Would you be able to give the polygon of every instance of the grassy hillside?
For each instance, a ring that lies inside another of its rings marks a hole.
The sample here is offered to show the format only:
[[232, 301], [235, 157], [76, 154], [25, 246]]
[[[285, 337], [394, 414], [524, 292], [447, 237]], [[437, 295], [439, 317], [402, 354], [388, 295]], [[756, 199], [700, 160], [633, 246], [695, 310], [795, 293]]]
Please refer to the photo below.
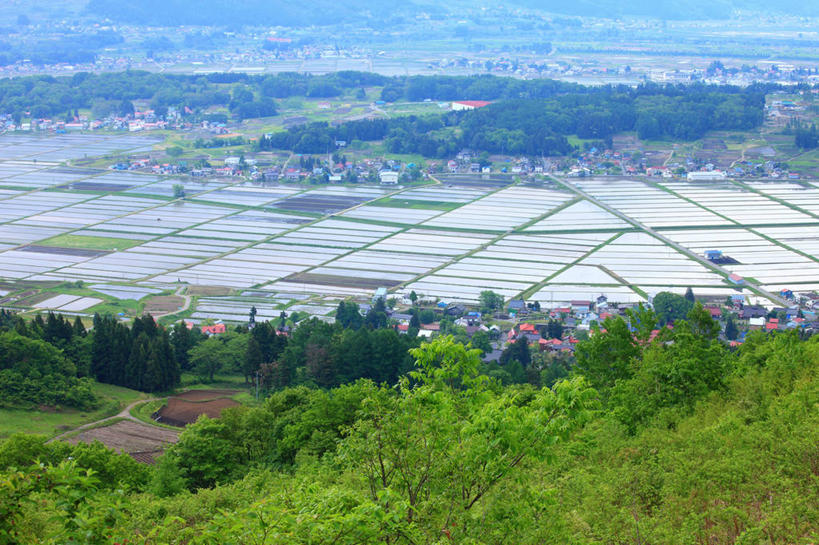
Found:
[[[201, 420], [187, 429], [158, 465], [142, 472], [124, 495], [116, 490], [135, 470], [98, 450], [85, 462], [33, 468], [21, 474], [5, 473], [0, 504], [12, 506], [0, 528], [23, 542], [67, 542], [78, 536], [111, 536], [137, 543], [173, 543], [502, 544], [572, 543], [577, 544], [813, 544], [819, 537], [819, 339], [802, 340], [794, 333], [752, 336], [738, 352], [727, 351], [709, 328], [709, 321], [693, 312], [662, 339], [647, 344], [613, 322], [585, 345], [578, 361], [587, 374], [542, 390], [520, 385], [503, 388], [480, 374], [478, 354], [444, 337], [412, 351], [418, 369], [395, 389], [363, 381], [330, 390], [288, 388], [272, 394], [263, 405], [227, 410], [219, 420]], [[65, 448], [20, 435], [0, 446], [0, 460], [64, 460]], [[109, 468], [106, 481], [86, 476], [82, 467]], [[700, 376], [721, 373], [709, 390], [696, 389]], [[650, 412], [622, 412], [634, 402]], [[626, 353], [630, 371], [618, 368]], [[621, 376], [606, 383], [612, 369]]]
[[31, 410], [0, 408], [0, 439], [5, 438], [16, 432], [53, 436], [81, 425], [114, 415], [132, 402], [147, 397], [143, 393], [122, 387], [94, 382], [92, 388], [93, 392], [100, 400], [100, 405], [98, 409], [90, 411], [84, 411], [66, 408], [45, 407]]
[[694, 414], [677, 421], [672, 416], [630, 436], [622, 426], [609, 419], [600, 419], [560, 450], [560, 463], [550, 467], [541, 477], [554, 493], [567, 534], [580, 543], [815, 543], [819, 533], [819, 473], [819, 355], [813, 342], [813, 353], [805, 360], [805, 353], [775, 361], [775, 355], [742, 377], [734, 377], [725, 392], [713, 394], [697, 406]]

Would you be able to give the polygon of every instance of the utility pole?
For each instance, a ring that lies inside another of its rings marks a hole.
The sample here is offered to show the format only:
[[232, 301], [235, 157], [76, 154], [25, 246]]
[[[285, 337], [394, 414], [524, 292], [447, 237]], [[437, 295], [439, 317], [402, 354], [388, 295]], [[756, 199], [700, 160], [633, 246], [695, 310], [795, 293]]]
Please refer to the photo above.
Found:
[[260, 372], [258, 369], [256, 372], [256, 379], [255, 383], [256, 389], [255, 397], [256, 401], [258, 401], [259, 395], [259, 388]]

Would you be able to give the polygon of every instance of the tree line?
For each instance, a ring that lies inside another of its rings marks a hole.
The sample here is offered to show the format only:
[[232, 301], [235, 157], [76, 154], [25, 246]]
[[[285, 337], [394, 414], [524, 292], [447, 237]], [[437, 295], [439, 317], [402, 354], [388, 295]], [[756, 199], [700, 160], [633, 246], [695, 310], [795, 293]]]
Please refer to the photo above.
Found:
[[[491, 76], [384, 76], [361, 72], [345, 71], [319, 76], [289, 73], [262, 76], [228, 73], [201, 75], [158, 74], [140, 71], [98, 74], [80, 73], [69, 76], [26, 76], [0, 80], [0, 111], [18, 119], [25, 115], [35, 118], [71, 116], [85, 108], [122, 113], [132, 112], [134, 100], [147, 100], [158, 115], [163, 117], [171, 107], [193, 119], [205, 119], [210, 106], [227, 106], [236, 119], [276, 115], [275, 100], [295, 96], [331, 99], [352, 91], [363, 97], [362, 87], [381, 86], [383, 100], [486, 100], [499, 102], [479, 111], [449, 115], [438, 121], [411, 117], [392, 119], [385, 123], [351, 122], [335, 128], [311, 124], [287, 139], [281, 147], [315, 153], [322, 152], [336, 140], [380, 140], [394, 136], [389, 145], [394, 148], [406, 145], [404, 136], [421, 139], [411, 151], [440, 157], [452, 134], [434, 134], [439, 128], [465, 128], [470, 133], [460, 139], [459, 145], [481, 145], [487, 148], [525, 154], [526, 149], [563, 152], [567, 146], [561, 136], [576, 134], [584, 138], [603, 138], [622, 130], [638, 130], [643, 137], [695, 138], [710, 129], [751, 128], [761, 122], [764, 93], [773, 87], [753, 86], [744, 89], [697, 84], [689, 86], [646, 84], [633, 88], [622, 86], [589, 87], [543, 79], [527, 81]], [[490, 123], [486, 130], [479, 130], [482, 122]]]
[[[338, 96], [347, 90], [385, 83], [385, 76], [358, 72], [341, 72], [320, 76], [291, 73], [260, 76], [242, 74], [218, 73], [199, 76], [130, 71], [96, 74], [83, 72], [68, 76], [26, 76], [3, 79], [0, 83], [0, 111], [18, 117], [25, 114], [35, 118], [71, 115], [78, 109], [89, 108], [102, 102], [115, 103], [119, 113], [128, 113], [129, 107], [119, 107], [124, 101], [147, 100], [158, 115], [165, 116], [169, 107], [174, 107], [183, 115], [206, 118], [206, 109], [212, 106], [228, 106], [233, 113], [241, 117], [266, 116], [275, 114], [275, 99], [296, 96], [328, 98]], [[185, 108], [193, 112], [187, 115]]]
[[[483, 98], [502, 96], [499, 101], [477, 110], [449, 112], [443, 115], [407, 116], [388, 119], [355, 121], [336, 125], [320, 122], [290, 128], [286, 131], [267, 135], [258, 142], [259, 149], [287, 149], [300, 153], [325, 153], [334, 149], [337, 140], [384, 141], [386, 149], [393, 153], [416, 153], [429, 157], [445, 158], [464, 148], [491, 153], [559, 156], [576, 151], [566, 138], [571, 135], [604, 142], [619, 132], [634, 131], [643, 139], [667, 138], [689, 140], [699, 138], [711, 130], [746, 130], [762, 124], [765, 92], [757, 87], [745, 89], [699, 85], [681, 86], [646, 84], [634, 89], [625, 87], [586, 88], [573, 85], [546, 86], [539, 81], [531, 85], [544, 95], [509, 98], [502, 92], [527, 82], [497, 82], [492, 78], [473, 78], [481, 82], [490, 82]], [[451, 78], [459, 82], [465, 78]]]
[[98, 401], [92, 391], [87, 354], [88, 346], [86, 331], [79, 318], [73, 324], [59, 315], [49, 313], [45, 320], [40, 314], [28, 324], [8, 311], [0, 309], [0, 406], [24, 408], [40, 405], [72, 407], [85, 410], [96, 408]]
[[178, 385], [180, 381], [181, 371], [169, 331], [158, 325], [150, 315], [145, 315], [134, 320], [130, 328], [111, 315], [101, 316], [97, 314], [94, 318], [90, 362], [91, 374], [100, 382], [122, 386], [137, 390], [150, 392], [169, 391]]
[[795, 129], [794, 134], [794, 142], [797, 147], [804, 150], [810, 150], [819, 147], [819, 135], [817, 132], [815, 124], [811, 124], [810, 127], [806, 127], [800, 126]]
[[7, 310], [0, 313], [0, 391], [4, 393], [3, 404], [28, 407], [32, 404], [63, 405], [87, 409], [97, 403], [90, 389], [93, 380], [147, 392], [167, 392], [179, 386], [182, 372], [191, 372], [204, 381], [213, 381], [218, 373], [243, 375], [247, 382], [258, 381], [264, 391], [299, 385], [328, 388], [365, 378], [394, 385], [412, 366], [407, 350], [420, 344], [415, 334], [399, 335], [388, 322], [384, 301], [380, 300], [365, 315], [356, 303], [342, 301], [339, 305], [337, 323], [329, 324], [317, 319], [302, 319], [291, 334], [285, 333], [288, 323], [285, 312], [279, 320], [239, 325], [222, 334], [208, 337], [182, 320], [169, 328], [158, 324], [147, 314], [127, 324], [111, 315], [94, 315], [92, 331], [87, 331], [78, 317], [72, 322], [59, 314], [39, 315], [29, 322]]

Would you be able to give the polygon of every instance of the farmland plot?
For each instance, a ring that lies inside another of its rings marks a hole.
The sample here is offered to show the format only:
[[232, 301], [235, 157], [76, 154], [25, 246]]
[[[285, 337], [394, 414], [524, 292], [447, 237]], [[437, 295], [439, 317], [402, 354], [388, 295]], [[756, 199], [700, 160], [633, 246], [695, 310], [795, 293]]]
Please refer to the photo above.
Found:
[[129, 214], [161, 203], [150, 199], [134, 198], [108, 195], [91, 199], [59, 209], [32, 215], [14, 222], [15, 225], [32, 226], [45, 226], [58, 227], [71, 230], [107, 221], [119, 216]]
[[62, 252], [58, 253], [47, 247], [33, 248], [23, 247], [15, 250], [11, 250], [0, 253], [0, 277], [21, 279], [47, 272], [62, 267], [68, 267], [96, 257], [100, 253], [96, 252], [89, 254], [74, 254]]
[[468, 203], [485, 195], [487, 191], [482, 189], [464, 188], [454, 188], [437, 185], [433, 186], [428, 186], [406, 190], [395, 196], [394, 198], [403, 200], [418, 201], [456, 203]]
[[491, 235], [471, 233], [459, 233], [440, 230], [411, 229], [392, 236], [372, 245], [369, 249], [409, 253], [428, 254], [446, 256], [459, 256], [491, 241], [493, 237]]
[[171, 282], [179, 280], [192, 284], [211, 285], [245, 288], [279, 279], [307, 269], [332, 259], [347, 250], [332, 248], [318, 248], [310, 246], [303, 246], [274, 242], [256, 245], [222, 257], [167, 274], [158, 276], [155, 280], [162, 282]]
[[525, 231], [566, 231], [589, 230], [605, 230], [609, 229], [616, 230], [631, 227], [631, 225], [600, 207], [586, 200], [582, 200], [556, 212], [528, 227]]
[[741, 188], [731, 183], [712, 183], [708, 184], [683, 182], [674, 183], [664, 182], [664, 186], [682, 196], [700, 203], [704, 207], [717, 213], [741, 225], [777, 224], [802, 223], [815, 220], [811, 217], [761, 195]]
[[143, 174], [125, 173], [115, 172], [117, 173], [109, 173], [99, 176], [84, 179], [68, 184], [64, 187], [75, 190], [100, 191], [112, 192], [119, 191], [124, 191], [143, 186], [160, 180], [155, 176]]
[[67, 186], [74, 182], [88, 177], [88, 173], [80, 172], [61, 171], [55, 168], [45, 168], [47, 169], [35, 170], [21, 173], [9, 178], [5, 178], [2, 182], [4, 184], [32, 189], [45, 188], [61, 186]]
[[448, 261], [448, 257], [443, 256], [369, 250], [361, 250], [341, 257], [311, 270], [309, 274], [313, 281], [339, 286], [358, 287], [391, 287], [413, 279], [443, 264]]
[[163, 179], [156, 182], [141, 186], [125, 191], [125, 193], [134, 193], [164, 197], [173, 197], [175, 193], [174, 185], [182, 185], [186, 197], [192, 197], [200, 193], [226, 187], [226, 183], [217, 181], [209, 180], [186, 179]]
[[[670, 238], [696, 252], [703, 253], [707, 250], [720, 250], [723, 254], [736, 260], [738, 264], [727, 264], [723, 267], [741, 276], [755, 278], [764, 288], [776, 291], [784, 287], [795, 289], [797, 285], [816, 285], [819, 277], [819, 262], [782, 247], [750, 231], [739, 229], [725, 230], [692, 231], [665, 233]], [[785, 238], [794, 238], [797, 244], [808, 242], [807, 248], [813, 247], [818, 243], [798, 239], [807, 238], [794, 233], [794, 228], [779, 228], [761, 229], [760, 232]]]
[[327, 219], [291, 232], [277, 238], [277, 242], [293, 244], [302, 244], [320, 246], [352, 249], [361, 248], [399, 231], [398, 227], [383, 226], [356, 222]]
[[236, 185], [213, 190], [197, 196], [198, 199], [222, 203], [226, 203], [247, 206], [262, 206], [272, 202], [295, 194], [301, 192], [301, 189], [273, 186], [275, 187], [257, 187], [246, 185]]
[[[105, 233], [133, 233], [138, 238], [149, 240], [160, 236], [173, 234], [179, 230], [187, 228], [235, 213], [235, 209], [185, 202], [176, 202], [162, 205], [161, 202], [149, 200], [154, 207], [140, 211], [92, 226], [76, 233], [84, 235], [105, 236]], [[121, 234], [117, 236], [126, 236]]]
[[791, 182], [775, 181], [777, 182], [744, 182], [744, 185], [771, 197], [779, 199], [799, 208], [815, 215], [819, 216], [819, 187], [816, 183], [810, 184], [806, 182], [795, 183]]
[[100, 156], [117, 151], [137, 152], [150, 150], [153, 143], [158, 140], [149, 137], [130, 135], [115, 135], [69, 134], [45, 137], [33, 134], [20, 134], [18, 135], [4, 135], [0, 141], [0, 159], [25, 160], [35, 159], [39, 162], [51, 161], [56, 162], [62, 162], [71, 159]]
[[372, 206], [365, 205], [356, 208], [343, 214], [344, 217], [359, 219], [374, 220], [384, 222], [403, 224], [418, 224], [439, 215], [443, 213], [442, 211], [405, 208], [389, 207]]
[[643, 233], [625, 233], [619, 238], [597, 250], [582, 260], [581, 264], [598, 266], [611, 275], [622, 279], [626, 282], [643, 288], [651, 286], [659, 289], [647, 291], [662, 291], [674, 286], [684, 289], [690, 286], [700, 286], [725, 287], [727, 283], [723, 277], [664, 244], [650, 235]]
[[324, 189], [309, 191], [275, 202], [275, 206], [281, 209], [321, 214], [321, 215], [332, 214], [380, 197], [385, 193], [383, 190], [374, 188], [361, 188], [329, 187]]
[[65, 311], [70, 312], [82, 311], [102, 302], [102, 299], [91, 297], [84, 297], [73, 295], [62, 294], [50, 298], [35, 305], [36, 308]]
[[0, 209], [0, 223], [17, 220], [64, 207], [94, 198], [93, 196], [54, 191], [56, 192], [37, 192], [24, 194], [3, 200]]
[[614, 235], [608, 234], [571, 235], [513, 235], [507, 236], [482, 249], [408, 285], [404, 291], [408, 293], [412, 290], [424, 295], [466, 302], [477, 302], [481, 291], [490, 290], [502, 295], [508, 299], [528, 290], [579, 258]]
[[506, 231], [522, 225], [548, 212], [572, 198], [571, 194], [557, 191], [515, 186], [497, 192], [427, 221], [423, 225], [446, 228], [474, 229], [492, 231]]
[[673, 194], [638, 180], [620, 179], [607, 180], [587, 179], [571, 182], [576, 186], [608, 205], [650, 227], [681, 227], [715, 225], [730, 225], [731, 222], [701, 207]]

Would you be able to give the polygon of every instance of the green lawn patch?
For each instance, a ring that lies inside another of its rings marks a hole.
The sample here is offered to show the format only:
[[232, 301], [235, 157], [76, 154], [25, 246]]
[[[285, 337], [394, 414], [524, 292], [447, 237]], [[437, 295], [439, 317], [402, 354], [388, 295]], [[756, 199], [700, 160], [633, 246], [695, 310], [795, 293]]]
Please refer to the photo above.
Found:
[[575, 135], [567, 135], [567, 140], [570, 145], [575, 147], [582, 148], [584, 143], [590, 143], [596, 141], [592, 139], [584, 139], [580, 138]]
[[143, 422], [152, 425], [177, 430], [177, 431], [181, 428], [157, 422], [153, 420], [152, 415], [166, 404], [166, 399], [158, 399], [139, 404], [132, 409], [131, 408], [130, 415]]
[[431, 201], [409, 200], [401, 199], [400, 195], [395, 197], [388, 197], [377, 200], [367, 204], [377, 206], [415, 209], [426, 209], [448, 211], [453, 210], [463, 205], [463, 203], [456, 203], [436, 201]]
[[76, 248], [96, 250], [120, 250], [129, 248], [140, 244], [145, 241], [122, 238], [115, 238], [67, 234], [63, 234], [40, 242], [41, 245], [46, 246], [69, 248]]
[[72, 409], [46, 408], [34, 409], [22, 409], [0, 408], [0, 440], [16, 432], [53, 436], [82, 425], [115, 415], [130, 403], [141, 398], [145, 398], [146, 394], [122, 387], [98, 383], [94, 383], [93, 390], [100, 400], [100, 406], [92, 411], [83, 411]]
[[[251, 405], [256, 403], [255, 392], [242, 392], [231, 396], [231, 399], [243, 405]], [[261, 399], [261, 393], [260, 396]]]
[[136, 315], [140, 313], [141, 306], [140, 303], [132, 299], [123, 300], [109, 301], [102, 303], [90, 308], [85, 312], [98, 313], [101, 315], [108, 314], [117, 315], [121, 313], [128, 315]]
[[238, 375], [217, 374], [214, 378], [214, 382], [203, 382], [199, 376], [193, 373], [187, 372], [183, 372], [181, 378], [181, 385], [183, 390], [200, 389], [241, 389], [247, 387], [244, 376]]

